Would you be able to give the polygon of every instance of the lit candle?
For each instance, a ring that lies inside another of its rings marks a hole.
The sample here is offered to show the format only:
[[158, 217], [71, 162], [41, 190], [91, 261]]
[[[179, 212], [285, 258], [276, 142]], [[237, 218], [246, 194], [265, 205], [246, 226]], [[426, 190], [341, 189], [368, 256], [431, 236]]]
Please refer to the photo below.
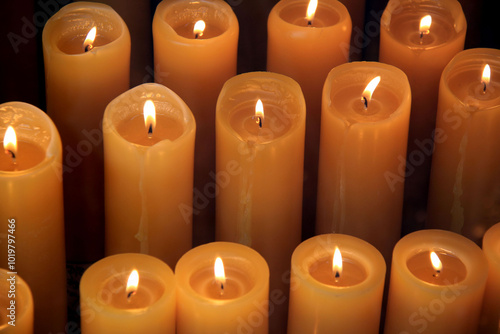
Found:
[[430, 184], [427, 227], [446, 229], [462, 234], [479, 244], [486, 230], [500, 220], [500, 178], [498, 172], [500, 168], [500, 98], [500, 50], [490, 49], [470, 49], [461, 52], [448, 64], [443, 72], [440, 84], [438, 113], [436, 123], [435, 151], [434, 151]]
[[[299, 85], [291, 79], [283, 75], [266, 72], [253, 72], [236, 76], [227, 81], [222, 90], [218, 100], [216, 113], [217, 173], [224, 182], [220, 184], [216, 205], [216, 239], [237, 242], [250, 246], [262, 254], [271, 268], [271, 291], [275, 291], [283, 297], [287, 295], [289, 288], [282, 276], [288, 271], [292, 252], [301, 241], [301, 220], [304, 140], [305, 122], [305, 104]], [[273, 319], [278, 319], [278, 328], [286, 328], [286, 303], [279, 303], [271, 316], [271, 331], [275, 332]], [[260, 98], [262, 105], [258, 106], [256, 115], [256, 104]], [[263, 107], [263, 115], [259, 116], [259, 109]]]
[[329, 72], [332, 68], [348, 61], [351, 30], [352, 25], [350, 16], [344, 5], [336, 0], [294, 0], [292, 1], [279, 1], [270, 12], [268, 20], [268, 31], [267, 70], [289, 76], [300, 84], [304, 94], [307, 110], [305, 149], [303, 218], [310, 221], [315, 219], [317, 187], [321, 101], [322, 87]]
[[175, 307], [176, 303], [175, 286], [175, 277], [170, 267], [160, 260], [154, 257], [142, 254], [127, 253], [107, 257], [95, 263], [84, 272], [80, 284], [81, 330], [83, 334], [116, 333], [130, 334], [143, 332], [153, 334], [168, 333], [175, 334]]
[[412, 92], [412, 101], [407, 156], [401, 156], [400, 160], [407, 160], [406, 169], [402, 161], [399, 175], [406, 178], [404, 201], [405, 205], [404, 212], [405, 219], [411, 230], [420, 229], [424, 222], [427, 200], [436, 115], [438, 95], [439, 79], [445, 66], [459, 51], [463, 50], [466, 31], [466, 20], [460, 4], [457, 0], [426, 1], [404, 0], [390, 0], [381, 18], [379, 61], [393, 65], [404, 71], [408, 77]]
[[488, 274], [488, 278], [484, 295], [482, 314], [480, 324], [480, 333], [489, 334], [498, 334], [500, 327], [500, 223], [497, 223], [486, 232], [483, 239], [483, 245], [482, 247], [487, 259], [489, 269]]
[[[43, 111], [31, 105], [20, 102], [8, 102], [0, 105], [0, 135], [4, 142], [0, 151], [0, 233], [2, 237], [0, 245], [0, 266], [24, 278], [30, 287], [34, 297], [35, 326], [37, 333], [62, 332], [66, 324], [66, 272], [63, 211], [62, 162], [62, 152], [59, 134], [53, 122]], [[8, 132], [13, 136], [5, 135], [9, 126], [13, 129]]]
[[14, 334], [33, 334], [33, 298], [29, 287], [25, 281], [20, 276], [0, 267], [0, 333], [5, 334], [13, 333]]
[[265, 260], [260, 254], [248, 247], [239, 244], [224, 242], [215, 242], [196, 247], [183, 255], [176, 266], [175, 271], [177, 286], [177, 334], [206, 333], [242, 333], [267, 334], [268, 330], [269, 269]]
[[401, 70], [389, 65], [371, 62], [355, 62], [341, 65], [333, 69], [327, 78], [323, 92], [323, 101], [319, 171], [317, 219], [316, 234], [336, 232], [355, 236], [371, 243], [382, 253], [385, 259], [389, 261], [393, 247], [400, 237], [404, 179], [400, 182], [398, 156], [405, 156], [410, 110], [410, 88], [407, 77]]
[[237, 19], [229, 4], [221, 0], [202, 0], [196, 1], [171, 0], [160, 2], [156, 10], [153, 21], [153, 29], [155, 82], [169, 87], [183, 99], [192, 111], [198, 123], [196, 138], [193, 211], [195, 224], [212, 225], [215, 218], [215, 204], [216, 188], [213, 172], [215, 168], [215, 108], [218, 95], [225, 81], [236, 74], [239, 27]]
[[398, 333], [476, 333], [487, 275], [487, 264], [485, 256], [479, 247], [467, 238], [452, 232], [440, 230], [421, 230], [405, 236], [395, 246], [393, 255], [385, 329], [385, 334]]
[[293, 253], [291, 278], [288, 329], [288, 334], [311, 333], [323, 334], [338, 333], [378, 333], [386, 267], [384, 260], [380, 252], [367, 242], [351, 236], [340, 234], [323, 234], [309, 239], [301, 243]]
[[120, 253], [137, 252], [154, 255], [174, 268], [177, 261], [192, 245], [192, 210], [193, 160], [196, 124], [193, 115], [187, 106], [174, 92], [162, 85], [149, 83], [135, 87], [113, 100], [106, 109], [103, 120], [105, 167], [106, 244], [106, 251], [108, 255]]
[[105, 107], [114, 98], [129, 88], [130, 56], [130, 36], [126, 25], [117, 13], [109, 6], [97, 3], [79, 2], [66, 5], [48, 20], [43, 29], [43, 46], [45, 69], [47, 112], [57, 125], [64, 143], [64, 154], [63, 169], [64, 181], [66, 233], [68, 240], [68, 260], [74, 262], [92, 262], [102, 257], [104, 249], [104, 214], [103, 163], [101, 121]]

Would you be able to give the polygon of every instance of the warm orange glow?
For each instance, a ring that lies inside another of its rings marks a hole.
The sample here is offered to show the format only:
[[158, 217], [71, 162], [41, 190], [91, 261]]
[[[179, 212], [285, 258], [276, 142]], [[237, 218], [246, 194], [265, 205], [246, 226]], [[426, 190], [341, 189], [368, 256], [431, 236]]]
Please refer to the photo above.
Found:
[[338, 279], [342, 273], [342, 258], [341, 253], [338, 247], [336, 247], [335, 250], [333, 257], [332, 268], [336, 279]]
[[485, 92], [488, 86], [489, 86], [491, 74], [490, 66], [487, 63], [484, 67], [482, 75], [481, 83], [483, 84], [483, 89]]
[[134, 269], [129, 276], [127, 283], [126, 289], [127, 297], [129, 298], [136, 293], [138, 287], [139, 281], [139, 276], [138, 271]]
[[432, 23], [432, 17], [429, 15], [427, 15], [421, 18], [419, 30], [421, 36], [422, 38], [423, 34], [429, 34], [431, 25]]
[[201, 37], [203, 34], [206, 27], [206, 25], [204, 21], [202, 20], [200, 20], [196, 22], [194, 26], [193, 33], [195, 36], [195, 38]]
[[259, 98], [258, 100], [255, 107], [255, 111], [256, 123], [259, 124], [260, 127], [262, 127], [264, 119], [264, 109], [262, 101]]
[[315, 15], [318, 4], [318, 0], [310, 0], [308, 5], [307, 10], [306, 17], [308, 21], [308, 24], [311, 25]]
[[152, 136], [154, 130], [156, 125], [156, 113], [154, 104], [152, 100], [147, 100], [144, 105], [143, 110], [145, 126], [148, 133], [148, 136]]
[[435, 270], [435, 271], [439, 273], [442, 269], [442, 263], [439, 258], [437, 254], [433, 251], [430, 253], [430, 257], [432, 265]]
[[86, 52], [92, 49], [93, 48], [93, 44], [95, 40], [96, 36], [96, 27], [94, 26], [88, 33], [84, 41], [83, 46]]
[[12, 126], [9, 126], [6, 131], [4, 137], [3, 144], [5, 152], [12, 155], [14, 159], [17, 153], [17, 139], [16, 134]]
[[215, 261], [214, 268], [214, 273], [216, 282], [221, 285], [222, 290], [226, 281], [226, 279], [224, 267], [222, 259], [219, 257], [217, 257]]
[[367, 108], [370, 101], [372, 97], [374, 91], [378, 85], [381, 79], [381, 77], [379, 76], [377, 76], [369, 82], [362, 94], [362, 98], [361, 98], [365, 105], [365, 108]]

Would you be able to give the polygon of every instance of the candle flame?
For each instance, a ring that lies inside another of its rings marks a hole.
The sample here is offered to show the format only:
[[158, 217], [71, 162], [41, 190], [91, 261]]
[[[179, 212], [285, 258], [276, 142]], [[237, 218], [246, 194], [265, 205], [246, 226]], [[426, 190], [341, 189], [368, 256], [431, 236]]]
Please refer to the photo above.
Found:
[[437, 254], [433, 251], [430, 253], [430, 257], [432, 265], [435, 271], [438, 273], [442, 270], [442, 263]]
[[143, 110], [144, 120], [146, 129], [148, 133], [148, 136], [151, 137], [155, 128], [156, 124], [156, 113], [154, 104], [152, 100], [147, 100], [144, 105]]
[[342, 274], [342, 258], [341, 253], [338, 247], [336, 247], [334, 253], [333, 258], [332, 267], [335, 277], [336, 281], [337, 280], [339, 279], [341, 274]]
[[4, 137], [3, 143], [4, 149], [6, 153], [11, 155], [14, 160], [17, 153], [17, 137], [15, 131], [12, 126], [9, 126], [6, 131]]
[[422, 38], [424, 34], [429, 34], [431, 25], [432, 23], [432, 19], [431, 15], [427, 15], [423, 17], [422, 18], [420, 21], [420, 25], [419, 30], [421, 38]]
[[483, 91], [485, 92], [488, 86], [489, 86], [491, 74], [490, 66], [487, 63], [484, 67], [482, 75], [481, 83], [483, 84]]
[[222, 259], [218, 256], [215, 261], [214, 268], [214, 274], [216, 282], [220, 285], [221, 289], [221, 294], [223, 293], [224, 285], [226, 281], [226, 279], [224, 267]]
[[202, 20], [198, 20], [195, 24], [193, 29], [193, 33], [195, 36], [195, 38], [198, 38], [202, 36], [206, 27], [206, 25], [204, 21]]
[[96, 26], [94, 26], [88, 33], [84, 41], [83, 46], [86, 52], [91, 50], [92, 48], [93, 50], [93, 44], [95, 40], [96, 36]]
[[311, 25], [315, 15], [318, 4], [318, 0], [310, 0], [307, 9], [306, 16], [308, 23], [308, 25]]
[[261, 129], [263, 124], [264, 118], [264, 109], [262, 101], [259, 98], [257, 102], [256, 101], [255, 111], [256, 123], [260, 125], [259, 126]]
[[138, 287], [139, 281], [139, 276], [138, 271], [134, 269], [129, 276], [127, 283], [126, 290], [127, 298], [129, 298], [136, 293]]
[[377, 87], [382, 77], [378, 76], [377, 76], [369, 82], [362, 94], [362, 98], [361, 99], [364, 103], [365, 109], [369, 108], [368, 107], [368, 104], [370, 101], [372, 97], [374, 91]]

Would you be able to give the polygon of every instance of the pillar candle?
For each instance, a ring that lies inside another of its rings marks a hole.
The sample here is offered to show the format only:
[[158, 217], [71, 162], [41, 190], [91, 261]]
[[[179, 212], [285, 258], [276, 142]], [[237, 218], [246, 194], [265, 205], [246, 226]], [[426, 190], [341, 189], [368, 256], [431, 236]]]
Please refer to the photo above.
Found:
[[[183, 99], [192, 111], [198, 123], [195, 153], [194, 201], [193, 210], [195, 227], [195, 232], [200, 234], [199, 239], [208, 241], [206, 237], [213, 233], [213, 222], [215, 218], [215, 208], [213, 187], [209, 187], [215, 182], [213, 176], [215, 168], [215, 107], [218, 95], [225, 81], [236, 74], [237, 53], [239, 28], [237, 18], [229, 5], [221, 0], [205, 0], [195, 1], [176, 0], [172, 1], [162, 1], [157, 7], [153, 21], [154, 62], [155, 74], [155, 82], [169, 87]], [[194, 33], [194, 24], [203, 19], [206, 27], [202, 33]]]
[[294, 0], [292, 1], [279, 1], [270, 12], [268, 20], [268, 35], [267, 70], [289, 76], [300, 84], [304, 94], [307, 110], [305, 150], [303, 213], [304, 221], [310, 225], [314, 225], [317, 188], [320, 122], [321, 106], [321, 91], [327, 75], [332, 68], [348, 61], [351, 32], [352, 28], [351, 19], [347, 10], [343, 4], [336, 0], [320, 0], [314, 15], [310, 20], [306, 17], [309, 0]]
[[[400, 237], [404, 179], [405, 159], [398, 159], [405, 156], [411, 100], [410, 87], [406, 75], [394, 66], [372, 62], [354, 62], [336, 67], [329, 74], [324, 86], [323, 95], [318, 192], [317, 221], [316, 230], [318, 234], [336, 232], [356, 236], [374, 245], [389, 262], [392, 249]], [[365, 106], [362, 97], [367, 84], [376, 77], [380, 77], [380, 82], [373, 92], [371, 99]]]
[[[136, 87], [119, 96], [107, 106], [103, 119], [105, 166], [106, 238], [106, 251], [108, 255], [119, 253], [137, 252], [154, 255], [174, 268], [177, 261], [192, 246], [192, 197], [194, 144], [196, 127], [194, 118], [188, 107], [174, 92], [162, 85], [151, 83], [147, 83]], [[156, 114], [156, 125], [149, 136], [143, 113], [146, 101], [151, 101]]]
[[[29, 104], [18, 102], [9, 102], [0, 105], [0, 138], [4, 140], [7, 127], [12, 125], [18, 142], [17, 151], [11, 147], [2, 147], [0, 154], [0, 233], [1, 237], [0, 252], [0, 267], [16, 273], [25, 279], [32, 291], [34, 300], [35, 327], [36, 333], [62, 332], [66, 324], [66, 272], [64, 234], [62, 171], [62, 149], [59, 134], [52, 120], [41, 110]], [[16, 155], [14, 160], [11, 151]]]
[[[378, 333], [386, 268], [383, 256], [377, 249], [365, 241], [348, 235], [338, 234], [323, 234], [311, 238], [301, 243], [295, 250], [292, 256], [292, 263], [288, 328], [288, 334], [311, 333], [323, 334], [336, 333]], [[337, 247], [340, 253], [340, 266], [335, 267], [336, 260], [334, 256]]]
[[[393, 65], [404, 71], [409, 79], [412, 92], [412, 103], [407, 155], [401, 158], [407, 160], [404, 215], [406, 223], [411, 231], [422, 228], [425, 220], [427, 197], [433, 145], [433, 140], [437, 106], [439, 79], [444, 68], [457, 52], [463, 50], [466, 30], [466, 22], [460, 3], [456, 0], [441, 0], [437, 1], [427, 0], [390, 0], [381, 17], [379, 61]], [[432, 20], [430, 28], [420, 27], [420, 21], [425, 15], [430, 15]]]
[[[500, 168], [500, 88], [500, 50], [490, 49], [470, 49], [461, 52], [448, 64], [443, 72], [440, 83], [438, 113], [436, 123], [436, 134], [429, 195], [427, 227], [447, 229], [464, 235], [479, 244], [486, 230], [500, 220], [500, 176], [498, 172]], [[490, 81], [487, 85], [482, 78], [484, 68], [488, 63], [490, 68]]]
[[[47, 21], [43, 31], [43, 44], [47, 106], [47, 112], [52, 118], [60, 131], [64, 144], [64, 156], [63, 167], [65, 202], [65, 217], [67, 222], [68, 260], [74, 262], [92, 262], [102, 257], [104, 249], [104, 216], [103, 163], [101, 122], [105, 107], [114, 98], [129, 88], [130, 46], [130, 36], [126, 25], [117, 13], [109, 6], [97, 3], [78, 2], [66, 5]], [[95, 25], [97, 32], [91, 50], [85, 51], [84, 42], [87, 35]]]
[[493, 226], [485, 233], [482, 247], [488, 262], [488, 278], [485, 291], [483, 303], [482, 314], [480, 324], [480, 333], [489, 334], [497, 334], [500, 330], [500, 223], [498, 223]]
[[[175, 287], [175, 277], [170, 267], [160, 260], [152, 256], [141, 254], [125, 253], [107, 257], [95, 263], [84, 272], [80, 284], [81, 328], [83, 334], [116, 333], [130, 334], [141, 332], [155, 334], [175, 334], [175, 306], [176, 302]], [[136, 289], [127, 290], [128, 279], [133, 270], [137, 270], [139, 281]]]
[[[224, 242], [214, 242], [199, 246], [189, 251], [181, 257], [175, 268], [175, 275], [177, 286], [177, 334], [206, 333], [245, 333], [268, 334], [268, 304], [269, 282], [269, 269], [265, 260], [260, 254], [246, 246], [234, 243]], [[224, 282], [216, 278], [214, 270], [215, 260], [220, 257], [224, 270]]]
[[[475, 333], [477, 329], [485, 285], [487, 277], [487, 264], [485, 256], [479, 247], [467, 238], [453, 232], [441, 230], [421, 230], [407, 235], [398, 242], [394, 249], [391, 271], [388, 302], [384, 333], [388, 334], [395, 333]], [[438, 265], [433, 266], [430, 256], [431, 251], [438, 255]]]
[[33, 299], [30, 288], [24, 280], [18, 275], [6, 269], [0, 269], [0, 334], [33, 334]]
[[[216, 239], [242, 243], [255, 249], [265, 258], [271, 269], [271, 291], [283, 297], [287, 295], [289, 289], [284, 275], [288, 272], [292, 252], [301, 240], [301, 216], [305, 119], [305, 103], [300, 87], [293, 79], [280, 74], [265, 72], [251, 72], [236, 76], [227, 81], [222, 90], [217, 104], [216, 119], [216, 128], [218, 192], [216, 203]], [[280, 303], [271, 316], [271, 331], [276, 334], [279, 329], [283, 330], [286, 326], [286, 304]], [[256, 122], [256, 103], [260, 98], [265, 114], [261, 117], [262, 127]]]

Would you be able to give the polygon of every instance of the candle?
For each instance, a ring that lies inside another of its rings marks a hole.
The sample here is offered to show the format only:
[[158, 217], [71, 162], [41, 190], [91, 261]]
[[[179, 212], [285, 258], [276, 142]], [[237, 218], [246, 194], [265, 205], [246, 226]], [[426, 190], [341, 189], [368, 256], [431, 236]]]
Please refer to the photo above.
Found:
[[[397, 333], [475, 333], [477, 329], [485, 284], [487, 276], [487, 263], [484, 255], [477, 245], [465, 237], [452, 232], [441, 230], [421, 230], [405, 236], [395, 246], [393, 255], [385, 329], [386, 334]], [[434, 251], [434, 266], [430, 257]]]
[[[126, 24], [110, 6], [96, 3], [78, 2], [66, 5], [46, 22], [43, 32], [43, 46], [45, 69], [47, 112], [52, 118], [60, 131], [64, 144], [64, 160], [63, 165], [65, 204], [65, 219], [68, 224], [66, 230], [68, 242], [68, 260], [76, 262], [92, 262], [102, 257], [104, 248], [104, 217], [103, 162], [101, 120], [106, 105], [114, 98], [129, 88], [130, 55], [130, 37]], [[93, 27], [96, 27], [94, 41], [89, 34]]]
[[[439, 94], [439, 102], [437, 120], [435, 145], [430, 184], [427, 227], [447, 229], [462, 234], [479, 244], [486, 230], [500, 220], [500, 177], [498, 173], [500, 166], [500, 92], [500, 51], [492, 49], [471, 49], [460, 52], [446, 67], [441, 78]], [[489, 74], [489, 78], [483, 77], [483, 73]], [[490, 73], [486, 73], [485, 69], [489, 69]]]
[[401, 156], [400, 160], [407, 159], [406, 172], [402, 161], [400, 170], [401, 182], [406, 175], [404, 215], [410, 230], [420, 229], [423, 225], [425, 218], [433, 144], [437, 105], [439, 79], [444, 68], [454, 55], [463, 49], [466, 31], [466, 24], [465, 17], [459, 2], [455, 0], [426, 1], [404, 0], [390, 0], [381, 18], [379, 61], [395, 66], [404, 71], [408, 77], [412, 92], [412, 101], [407, 156]]
[[[155, 82], [169, 87], [183, 99], [192, 111], [198, 123], [195, 150], [194, 199], [193, 207], [194, 223], [204, 230], [210, 229], [215, 219], [215, 182], [214, 178], [215, 162], [215, 108], [218, 95], [225, 81], [236, 74], [237, 53], [239, 29], [237, 18], [229, 5], [221, 0], [205, 0], [195, 1], [173, 0], [175, 1], [161, 1], [156, 10], [153, 21], [153, 29]], [[194, 26], [201, 19], [205, 25], [204, 31], [195, 31]]]
[[[66, 323], [66, 274], [62, 186], [62, 156], [61, 141], [55, 125], [43, 111], [31, 105], [20, 102], [8, 102], [0, 105], [0, 138], [4, 139], [0, 156], [0, 233], [2, 237], [0, 245], [0, 266], [23, 277], [32, 290], [34, 300], [35, 328], [37, 333], [62, 332]], [[15, 134], [17, 146], [5, 135], [9, 126]]]
[[198, 333], [252, 333], [257, 334], [268, 333], [268, 315], [269, 269], [264, 258], [251, 248], [238, 244], [226, 242], [215, 242], [199, 246], [189, 251], [181, 257], [175, 268], [177, 287], [177, 334]]
[[311, 238], [303, 242], [297, 247], [292, 256], [292, 264], [288, 328], [288, 333], [378, 333], [383, 290], [386, 270], [386, 265], [380, 252], [367, 242], [348, 235], [338, 234], [323, 234]]
[[[113, 100], [106, 109], [103, 120], [105, 164], [106, 249], [108, 255], [120, 253], [139, 252], [156, 256], [174, 268], [177, 261], [192, 246], [192, 209], [193, 161], [196, 125], [193, 115], [187, 106], [173, 91], [159, 84], [148, 83], [135, 87]], [[146, 117], [146, 112], [151, 112], [150, 118]]]
[[24, 280], [18, 275], [5, 269], [0, 269], [0, 333], [5, 334], [13, 333], [20, 334], [33, 334], [33, 300], [30, 288]]
[[154, 334], [167, 333], [175, 334], [175, 277], [170, 267], [157, 258], [142, 254], [126, 253], [107, 257], [95, 263], [84, 272], [80, 284], [81, 328], [83, 334], [116, 333], [137, 333], [142, 332]]
[[[390, 260], [392, 248], [400, 238], [404, 180], [400, 180], [399, 171], [400, 165], [405, 163], [397, 158], [405, 155], [411, 98], [409, 82], [406, 76], [401, 70], [389, 65], [371, 62], [354, 62], [336, 67], [330, 73], [324, 85], [319, 172], [317, 219], [316, 234], [336, 232], [356, 236], [372, 244], [383, 254], [386, 261]], [[374, 89], [368, 89], [367, 85], [378, 76], [379, 85]]]
[[348, 61], [351, 30], [352, 25], [350, 16], [344, 5], [336, 0], [323, 0], [317, 1], [295, 0], [293, 1], [279, 1], [270, 12], [268, 20], [268, 37], [267, 70], [289, 76], [300, 84], [304, 94], [307, 110], [305, 149], [303, 218], [313, 222], [315, 220], [317, 187], [321, 101], [321, 91], [327, 75], [332, 68]]
[[[216, 239], [237, 242], [250, 246], [263, 255], [271, 269], [271, 291], [275, 291], [283, 297], [288, 294], [288, 285], [282, 277], [289, 269], [291, 254], [301, 239], [301, 217], [305, 115], [305, 106], [303, 96], [299, 86], [295, 81], [283, 75], [266, 72], [253, 72], [235, 76], [226, 82], [219, 97], [216, 114], [217, 174], [220, 178], [216, 206]], [[271, 316], [271, 330], [274, 334], [278, 328], [285, 329], [287, 306], [280, 302]], [[256, 106], [259, 99], [262, 101], [263, 115], [256, 114]]]
[[488, 278], [484, 295], [482, 314], [480, 324], [480, 333], [485, 333], [497, 334], [500, 329], [500, 245], [500, 223], [497, 223], [486, 232], [483, 239], [483, 250], [488, 262], [489, 271], [488, 272]]

